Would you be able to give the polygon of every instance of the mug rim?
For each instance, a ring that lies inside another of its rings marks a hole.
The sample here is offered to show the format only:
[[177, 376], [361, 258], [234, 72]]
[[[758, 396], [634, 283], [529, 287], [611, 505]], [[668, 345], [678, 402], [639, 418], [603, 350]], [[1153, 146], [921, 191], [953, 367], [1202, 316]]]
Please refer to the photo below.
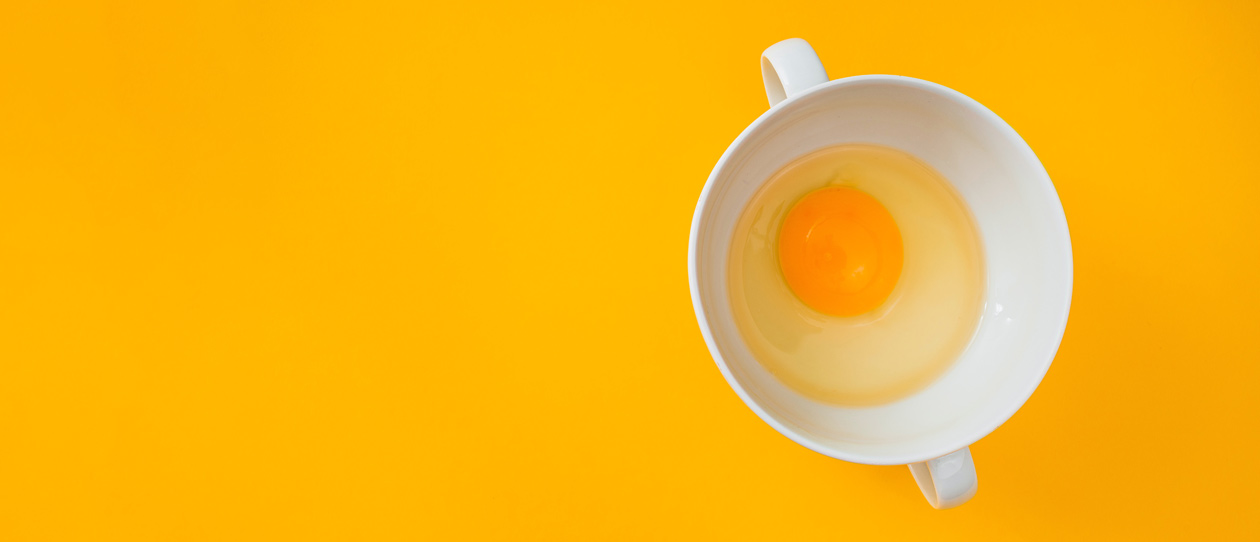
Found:
[[[688, 276], [694, 312], [710, 354], [728, 384], [742, 401], [763, 421], [791, 440], [811, 450], [833, 458], [864, 464], [887, 465], [915, 463], [942, 456], [971, 445], [991, 433], [1012, 417], [1027, 401], [1039, 386], [1060, 348], [1069, 315], [1074, 281], [1074, 267], [1070, 236], [1061, 200], [1041, 161], [1023, 138], [999, 116], [982, 104], [960, 92], [940, 84], [912, 77], [876, 74], [846, 77], [820, 84], [785, 100], [765, 111], [739, 134], [726, 149], [707, 178], [693, 215], [688, 248]], [[1068, 272], [1066, 295], [1056, 314], [1058, 323], [1050, 333], [1055, 337], [1052, 347], [1036, 367], [1036, 377], [1026, 389], [1004, 407], [992, 409], [998, 414], [992, 416], [976, 430], [962, 433], [940, 449], [928, 449], [924, 453], [884, 456], [855, 453], [830, 447], [780, 422], [749, 394], [733, 375], [716, 342], [701, 297], [697, 271], [699, 231], [716, 180], [748, 137], [787, 105], [842, 87], [864, 82], [882, 82], [928, 91], [951, 100], [980, 116], [1010, 139], [1037, 164], [1041, 172], [1038, 181], [1047, 197], [1047, 204], [1053, 203], [1059, 218], [1052, 227], [1055, 235], [1065, 242]]]

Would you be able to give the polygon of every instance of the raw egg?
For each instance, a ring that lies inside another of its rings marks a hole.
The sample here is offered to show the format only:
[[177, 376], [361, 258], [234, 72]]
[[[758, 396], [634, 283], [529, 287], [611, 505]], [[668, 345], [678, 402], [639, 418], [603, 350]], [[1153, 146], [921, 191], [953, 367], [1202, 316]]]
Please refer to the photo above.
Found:
[[890, 296], [901, 274], [903, 262], [903, 248], [901, 234], [891, 214], [871, 195], [852, 187], [825, 187], [806, 194], [787, 213], [782, 224], [778, 241], [779, 264], [785, 280], [791, 290], [804, 304], [821, 313], [834, 316], [856, 316], [877, 308]]

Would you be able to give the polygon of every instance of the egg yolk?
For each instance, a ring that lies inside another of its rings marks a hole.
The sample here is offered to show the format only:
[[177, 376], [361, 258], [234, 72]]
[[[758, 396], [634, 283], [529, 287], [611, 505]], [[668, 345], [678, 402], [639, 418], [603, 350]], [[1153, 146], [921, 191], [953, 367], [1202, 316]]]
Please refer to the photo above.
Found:
[[807, 194], [790, 209], [783, 221], [778, 240], [778, 252], [780, 267], [787, 284], [800, 300], [816, 311], [833, 316], [855, 316], [875, 309], [887, 299], [900, 277], [903, 261], [903, 247], [900, 232], [890, 213], [873, 197], [862, 191], [847, 187], [826, 187]]

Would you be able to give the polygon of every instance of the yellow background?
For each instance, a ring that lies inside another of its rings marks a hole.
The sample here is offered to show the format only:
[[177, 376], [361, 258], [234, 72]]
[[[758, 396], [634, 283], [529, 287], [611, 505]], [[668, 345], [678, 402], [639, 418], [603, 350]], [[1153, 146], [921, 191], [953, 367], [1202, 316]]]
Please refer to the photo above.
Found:
[[[1026, 3], [662, 2], [464, 4], [460, 2], [273, 2], [65, 3], [0, 2], [0, 540], [292, 540], [762, 538], [1070, 539], [1080, 537], [1257, 538], [1260, 288], [1260, 7], [1254, 2]], [[757, 62], [762, 48], [794, 35], [811, 40], [833, 77], [882, 72], [926, 78], [960, 90], [992, 108], [1027, 138], [1057, 185], [1071, 226], [1077, 267], [1073, 309], [1061, 352], [1040, 389], [1010, 422], [973, 447], [982, 487], [974, 502], [950, 512], [930, 510], [903, 467], [856, 466], [814, 454], [777, 434], [740, 403], [709, 359], [691, 310], [684, 262], [690, 217], [703, 182], [722, 151], [766, 107]]]

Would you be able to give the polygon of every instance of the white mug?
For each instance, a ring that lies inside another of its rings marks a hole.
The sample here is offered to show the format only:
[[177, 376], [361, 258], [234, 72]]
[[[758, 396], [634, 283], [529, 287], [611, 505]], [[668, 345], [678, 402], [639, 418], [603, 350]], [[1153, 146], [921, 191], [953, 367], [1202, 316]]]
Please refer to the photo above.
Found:
[[[969, 500], [978, 489], [975, 468], [968, 446], [997, 428], [1018, 410], [1039, 384], [1058, 350], [1069, 313], [1073, 274], [1070, 238], [1061, 202], [1043, 166], [1025, 141], [997, 115], [967, 96], [938, 84], [901, 76], [865, 75], [829, 81], [819, 58], [805, 40], [791, 39], [773, 45], [762, 54], [762, 73], [771, 107], [742, 132], [721, 157], [703, 188], [691, 226], [688, 266], [693, 307], [710, 352], [729, 385], [761, 419], [792, 440], [812, 450], [841, 460], [876, 465], [907, 464], [925, 497], [936, 508], [951, 508]], [[870, 407], [845, 407], [816, 402], [786, 387], [758, 363], [738, 332], [727, 293], [727, 258], [738, 217], [752, 196], [772, 174], [797, 157], [818, 149], [842, 143], [873, 143], [901, 149], [929, 164], [950, 181], [972, 212], [982, 240], [986, 277], [983, 313], [972, 341], [946, 372], [926, 388], [894, 402]]]

